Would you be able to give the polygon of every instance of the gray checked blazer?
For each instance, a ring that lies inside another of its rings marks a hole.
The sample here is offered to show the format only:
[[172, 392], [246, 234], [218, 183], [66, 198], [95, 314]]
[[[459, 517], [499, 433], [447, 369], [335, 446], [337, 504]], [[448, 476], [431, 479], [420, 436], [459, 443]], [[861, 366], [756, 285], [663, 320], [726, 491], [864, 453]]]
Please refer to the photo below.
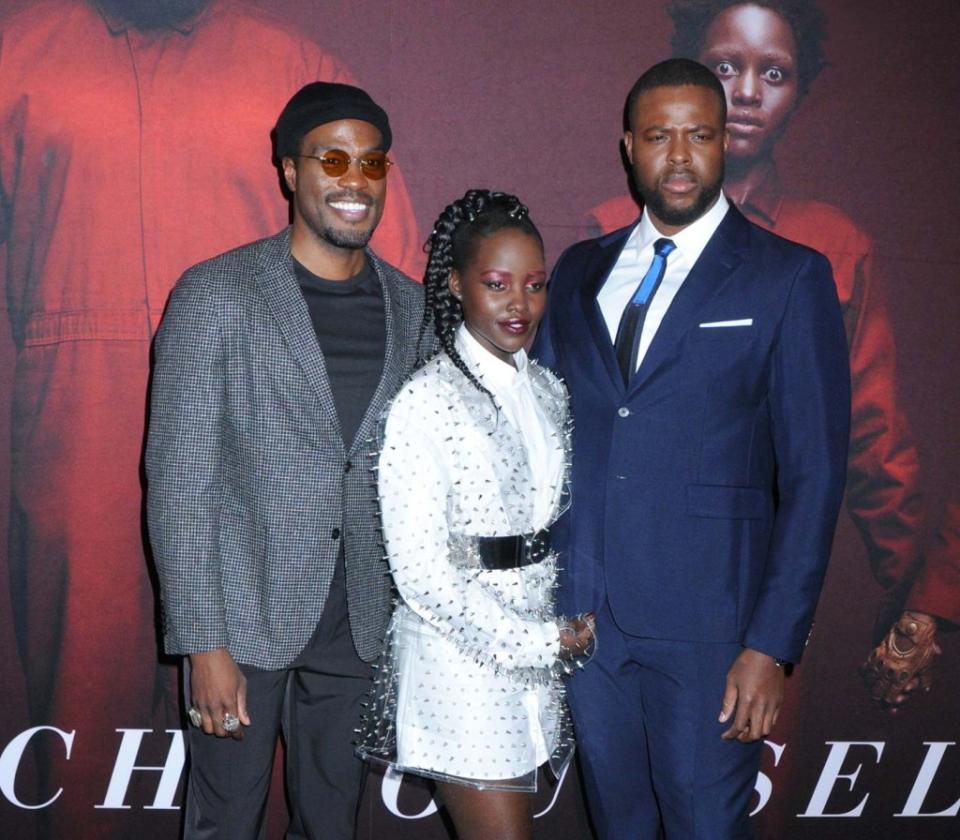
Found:
[[306, 645], [323, 611], [341, 544], [345, 551], [347, 597], [352, 634], [359, 656], [370, 662], [380, 653], [390, 607], [391, 585], [380, 539], [371, 466], [377, 422], [383, 410], [413, 368], [423, 308], [422, 287], [368, 251], [382, 285], [386, 318], [386, 352], [382, 377], [351, 448], [345, 448], [323, 358], [305, 302], [296, 282], [288, 229], [190, 268], [177, 284], [156, 338], [149, 431], [146, 452], [148, 525], [163, 598], [165, 649], [182, 655], [226, 646], [238, 662], [270, 670], [288, 666]]

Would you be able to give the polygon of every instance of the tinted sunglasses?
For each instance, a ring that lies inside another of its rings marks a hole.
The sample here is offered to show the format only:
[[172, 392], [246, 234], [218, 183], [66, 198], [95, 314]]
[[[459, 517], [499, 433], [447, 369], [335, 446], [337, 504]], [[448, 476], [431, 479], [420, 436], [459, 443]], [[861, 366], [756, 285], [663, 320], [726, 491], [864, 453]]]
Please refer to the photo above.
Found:
[[299, 154], [298, 157], [314, 159], [318, 161], [326, 175], [332, 177], [341, 177], [346, 174], [351, 164], [355, 161], [359, 163], [363, 175], [372, 180], [380, 180], [384, 178], [393, 162], [389, 160], [384, 152], [368, 152], [357, 158], [353, 158], [343, 150], [333, 149], [325, 151], [320, 155]]

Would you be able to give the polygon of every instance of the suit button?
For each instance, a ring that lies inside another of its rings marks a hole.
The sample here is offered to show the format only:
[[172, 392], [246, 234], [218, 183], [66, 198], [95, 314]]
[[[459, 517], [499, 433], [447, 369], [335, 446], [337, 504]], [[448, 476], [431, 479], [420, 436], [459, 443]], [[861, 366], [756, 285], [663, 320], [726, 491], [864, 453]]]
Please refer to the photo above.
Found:
[[344, 473], [349, 473], [352, 467], [352, 465], [351, 461], [346, 461], [346, 462], [344, 466]]
[[631, 412], [627, 407], [620, 407], [617, 412], [620, 418], [624, 418], [628, 417]]
[[341, 533], [339, 528], [333, 528], [331, 532], [331, 538], [335, 540], [339, 539]]

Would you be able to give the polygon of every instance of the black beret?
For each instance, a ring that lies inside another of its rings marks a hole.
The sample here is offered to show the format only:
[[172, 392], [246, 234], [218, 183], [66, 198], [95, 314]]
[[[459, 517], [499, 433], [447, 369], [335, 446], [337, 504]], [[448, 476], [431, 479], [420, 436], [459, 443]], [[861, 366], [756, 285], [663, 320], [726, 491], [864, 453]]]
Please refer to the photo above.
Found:
[[387, 114], [364, 90], [351, 85], [328, 82], [314, 82], [306, 85], [293, 95], [282, 111], [276, 123], [276, 149], [278, 158], [295, 155], [304, 136], [317, 126], [338, 120], [353, 119], [365, 121], [373, 125], [380, 131], [383, 151], [388, 151], [393, 141]]

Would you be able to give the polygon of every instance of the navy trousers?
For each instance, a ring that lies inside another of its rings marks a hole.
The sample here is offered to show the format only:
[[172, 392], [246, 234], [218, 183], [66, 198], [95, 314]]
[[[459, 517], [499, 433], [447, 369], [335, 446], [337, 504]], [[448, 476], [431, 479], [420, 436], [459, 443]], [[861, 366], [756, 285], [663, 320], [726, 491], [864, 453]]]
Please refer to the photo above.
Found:
[[760, 763], [762, 742], [747, 744], [722, 740], [721, 733], [731, 725], [718, 722], [727, 671], [742, 649], [740, 645], [670, 641], [626, 636], [616, 625], [606, 605], [597, 614], [598, 651], [592, 661], [569, 681], [568, 690], [590, 811], [601, 840], [731, 840], [750, 837], [748, 811]]

